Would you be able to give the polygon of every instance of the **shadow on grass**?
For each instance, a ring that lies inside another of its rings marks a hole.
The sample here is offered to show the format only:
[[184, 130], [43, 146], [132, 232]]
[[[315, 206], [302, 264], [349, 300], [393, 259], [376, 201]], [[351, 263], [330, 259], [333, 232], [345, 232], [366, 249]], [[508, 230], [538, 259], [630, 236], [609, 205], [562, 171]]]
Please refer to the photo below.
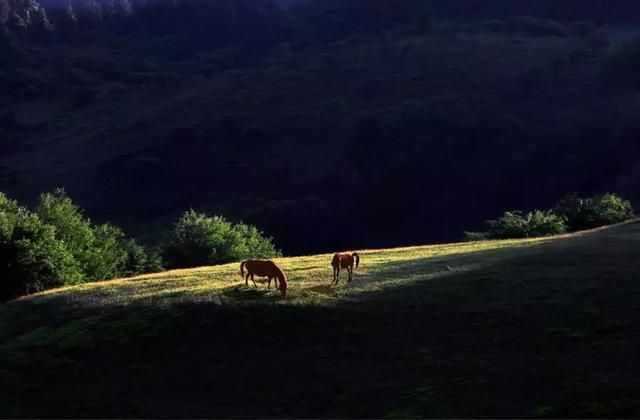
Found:
[[[555, 414], [571, 417], [588, 416], [591, 401], [601, 401], [614, 417], [639, 411], [640, 401], [635, 390], [640, 386], [636, 351], [640, 344], [635, 328], [640, 322], [640, 286], [633, 280], [640, 271], [633, 262], [640, 258], [640, 246], [601, 237], [571, 240], [540, 246], [454, 255], [393, 264], [362, 276], [362, 281], [395, 283], [390, 287], [361, 291], [357, 300], [335, 298], [334, 305], [258, 304], [279, 300], [277, 293], [236, 284], [221, 291], [232, 302], [179, 302], [161, 314], [162, 307], [135, 304], [125, 306], [126, 314], [113, 314], [110, 328], [88, 322], [50, 332], [46, 346], [16, 351], [15, 357], [32, 363], [0, 363], [0, 389], [7, 390], [4, 414], [9, 417], [224, 417], [232, 418], [339, 417], [349, 418], [394, 417], [528, 417], [540, 407], [557, 407]], [[322, 294], [332, 294], [341, 289], [326, 284], [303, 289]], [[54, 344], [62, 340], [73, 349], [92, 344], [92, 351], [60, 351]], [[51, 328], [49, 309], [29, 322]], [[14, 316], [35, 316], [28, 309], [41, 310], [34, 306], [15, 311]], [[55, 353], [65, 364], [44, 357]], [[142, 306], [151, 311], [139, 320]]]
[[247, 287], [243, 285], [233, 286], [223, 289], [222, 293], [225, 297], [233, 299], [237, 301], [275, 301], [277, 297], [273, 292], [277, 292], [277, 289], [267, 290], [266, 287], [258, 289], [251, 286]]
[[307, 291], [323, 295], [329, 297], [335, 297], [337, 296], [337, 292], [335, 287], [330, 285], [317, 285], [319, 286], [315, 286], [302, 289], [303, 291]]

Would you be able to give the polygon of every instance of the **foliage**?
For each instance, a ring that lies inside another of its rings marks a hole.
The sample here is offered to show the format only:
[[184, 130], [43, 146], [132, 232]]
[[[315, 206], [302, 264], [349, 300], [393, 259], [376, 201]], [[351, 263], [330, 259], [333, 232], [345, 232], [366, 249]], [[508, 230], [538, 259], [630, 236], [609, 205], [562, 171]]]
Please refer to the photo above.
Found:
[[464, 240], [469, 242], [484, 241], [491, 239], [491, 237], [488, 232], [465, 231], [464, 234]]
[[82, 273], [72, 254], [66, 246], [64, 242], [56, 238], [54, 227], [43, 223], [38, 216], [0, 193], [0, 300], [5, 300], [18, 295], [35, 292], [59, 285], [79, 283], [82, 279]]
[[151, 256], [131, 239], [127, 239], [121, 229], [108, 224], [95, 226], [83, 216], [80, 210], [61, 189], [51, 193], [42, 194], [36, 212], [31, 212], [0, 193], [0, 279], [0, 300], [5, 300], [22, 294], [26, 294], [61, 285], [75, 284], [91, 280], [99, 280], [160, 270], [159, 258]]
[[528, 213], [526, 217], [527, 227], [527, 237], [541, 237], [565, 233], [567, 230], [565, 219], [560, 216], [556, 215], [553, 211], [549, 210], [546, 211], [536, 210], [535, 211]]
[[526, 214], [519, 211], [507, 211], [500, 218], [486, 221], [489, 227], [488, 232], [465, 232], [465, 240], [472, 241], [491, 239], [541, 237], [563, 233], [567, 231], [574, 231], [588, 229], [623, 222], [629, 220], [634, 217], [634, 212], [630, 202], [611, 192], [594, 198], [583, 199], [575, 194], [569, 195], [560, 200], [552, 210], [535, 210]]
[[[10, 394], [3, 406], [3, 414], [10, 418], [39, 417], [55, 411], [59, 417], [125, 417], [133, 411], [140, 417], [182, 417], [186, 411], [200, 417], [273, 417], [273, 407], [280, 407], [278, 417], [372, 417], [401, 418], [507, 416], [516, 411], [524, 416], [595, 417], [591, 409], [598, 400], [613, 410], [597, 417], [625, 417], [640, 410], [634, 377], [637, 370], [636, 354], [640, 317], [636, 262], [640, 252], [639, 226], [631, 225], [566, 240], [519, 240], [404, 248], [363, 252], [366, 270], [355, 276], [354, 287], [329, 288], [330, 269], [326, 254], [278, 260], [294, 286], [285, 300], [259, 283], [258, 290], [240, 284], [237, 264], [155, 276], [153, 281], [119, 281], [61, 291], [0, 307], [0, 348], [3, 370], [0, 383]], [[335, 392], [336, 378], [359, 378], [369, 371], [365, 381], [344, 380], [337, 399]], [[159, 379], [179, 381], [181, 398], [175, 398], [176, 387], [159, 386]], [[288, 372], [282, 386], [268, 387], [285, 366]], [[547, 387], [540, 402], [531, 402], [531, 395], [540, 393], [540, 383]], [[382, 389], [398, 397], [376, 403]], [[607, 370], [584, 368], [594, 364], [594, 346], [598, 352], [597, 365]], [[428, 378], [416, 374], [416, 366], [429, 370]], [[384, 369], [371, 368], [378, 360], [385, 360]], [[314, 383], [314, 398], [308, 398], [310, 380]], [[73, 392], [69, 392], [68, 377], [73, 373]], [[235, 378], [233, 384], [211, 378]], [[571, 382], [572, 391], [567, 397], [566, 380]], [[123, 398], [123, 379], [130, 383]], [[521, 382], [523, 374], [534, 379]], [[562, 362], [562, 381], [557, 377]]]
[[162, 271], [162, 261], [161, 256], [153, 252], [149, 252], [142, 246], [138, 244], [132, 239], [124, 241], [121, 245], [126, 253], [126, 258], [123, 269], [122, 275], [128, 277], [143, 273], [150, 273]]
[[[250, 220], [278, 238], [278, 246], [295, 253], [340, 247], [450, 240], [467, 223], [476, 224], [509, 208], [529, 209], [569, 191], [593, 191], [615, 182], [620, 191], [631, 192], [635, 167], [632, 125], [619, 122], [617, 107], [607, 91], [598, 91], [594, 79], [603, 57], [589, 53], [585, 39], [521, 35], [554, 16], [537, 17], [506, 28], [509, 17], [499, 16], [502, 34], [459, 34], [460, 18], [449, 20], [453, 32], [444, 34], [439, 14], [443, 2], [434, 2], [433, 36], [416, 35], [418, 1], [331, 1], [315, 5], [297, 5], [285, 11], [266, 7], [253, 14], [249, 1], [197, 1], [147, 2], [133, 1], [127, 18], [115, 18], [110, 2], [98, 0], [102, 13], [100, 25], [81, 24], [74, 48], [25, 47], [26, 60], [1, 62], [0, 125], [9, 148], [19, 147], [25, 134], [34, 140], [33, 146], [7, 155], [8, 164], [18, 166], [41, 153], [39, 143], [54, 138], [77, 138], [78, 143], [61, 141], [46, 146], [53, 156], [31, 173], [32, 181], [10, 183], [11, 193], [28, 196], [39, 186], [87, 179], [75, 186], [83, 203], [109, 212], [115, 223], [127, 223], [152, 238], [158, 232], [148, 228], [189, 205], [206, 209], [213, 204], [235, 211], [235, 220]], [[48, 108], [68, 122], [43, 126], [47, 134], [25, 133], [21, 123], [14, 123], [14, 106], [30, 98], [47, 98]], [[87, 18], [82, 10], [96, 2], [73, 1], [66, 10], [71, 34], [76, 30], [73, 22]], [[257, 50], [266, 53], [283, 39], [291, 46], [266, 64], [252, 60]], [[240, 204], [254, 186], [278, 198], [246, 206]], [[181, 95], [154, 82], [165, 74], [180, 80], [187, 103], [181, 103]], [[41, 1], [61, 38], [64, 20]], [[603, 115], [600, 130], [589, 130], [592, 114]], [[97, 100], [117, 113], [92, 112]], [[213, 178], [229, 191], [207, 192]], [[535, 17], [536, 13], [505, 4], [514, 13]], [[179, 180], [196, 174], [187, 190], [182, 189]], [[478, 210], [468, 214], [467, 200], [477, 200]], [[264, 165], [248, 164], [268, 152]], [[263, 40], [255, 37], [265, 25], [270, 28]], [[104, 157], [87, 152], [99, 144]], [[224, 127], [224, 119], [235, 121], [236, 129]], [[167, 107], [156, 107], [153, 98], [162, 98]], [[107, 177], [110, 182], [94, 184], [94, 177]], [[151, 185], [163, 185], [168, 195], [164, 196]], [[118, 27], [116, 36], [101, 33]], [[592, 28], [579, 31], [588, 39]], [[308, 212], [307, 200], [318, 203]], [[240, 170], [225, 170], [226, 162]], [[492, 197], [509, 197], [508, 204]], [[336, 197], [337, 189], [350, 192]], [[391, 219], [392, 211], [404, 217]]]
[[516, 211], [507, 211], [498, 219], [488, 221], [489, 229], [488, 234], [490, 238], [499, 239], [533, 237], [540, 237], [563, 233], [567, 230], [563, 218], [558, 216], [551, 211], [544, 211], [536, 210], [526, 214]]
[[603, 195], [587, 199], [583, 199], [575, 194], [568, 195], [559, 201], [555, 207], [555, 212], [565, 218], [570, 229], [573, 230], [583, 230], [626, 221], [634, 217], [634, 211], [631, 203], [615, 194], [608, 193]]
[[267, 258], [279, 256], [280, 252], [274, 246], [271, 238], [267, 237], [255, 227], [244, 224], [233, 224], [220, 216], [210, 216], [191, 210], [184, 213], [174, 227], [172, 239], [165, 247], [163, 256], [167, 266], [171, 268], [191, 267], [218, 264], [241, 260], [247, 258]]

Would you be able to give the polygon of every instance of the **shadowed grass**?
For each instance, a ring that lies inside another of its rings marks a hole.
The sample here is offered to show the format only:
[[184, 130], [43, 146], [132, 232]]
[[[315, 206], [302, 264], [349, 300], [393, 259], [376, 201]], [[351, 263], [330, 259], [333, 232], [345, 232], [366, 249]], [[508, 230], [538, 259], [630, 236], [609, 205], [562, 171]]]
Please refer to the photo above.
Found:
[[635, 223], [579, 234], [547, 239], [500, 241], [362, 251], [362, 264], [353, 282], [331, 286], [330, 255], [278, 259], [291, 282], [286, 300], [262, 283], [246, 287], [239, 274], [239, 264], [176, 271], [55, 290], [0, 306], [0, 387], [3, 391], [2, 413], [12, 417], [56, 416], [69, 417], [457, 417], [506, 416], [510, 417], [629, 416], [640, 408], [635, 390], [640, 386], [640, 369], [635, 356], [640, 345], [640, 284], [635, 280], [640, 273], [635, 263], [640, 255], [640, 224]]

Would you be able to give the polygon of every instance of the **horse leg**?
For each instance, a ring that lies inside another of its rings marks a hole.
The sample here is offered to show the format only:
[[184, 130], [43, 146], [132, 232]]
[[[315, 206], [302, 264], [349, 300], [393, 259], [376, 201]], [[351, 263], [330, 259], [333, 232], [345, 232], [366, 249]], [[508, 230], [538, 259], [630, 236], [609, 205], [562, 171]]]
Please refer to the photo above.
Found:
[[336, 277], [335, 284], [337, 285], [339, 283], [340, 269], [341, 268], [337, 268], [336, 271]]
[[256, 288], [258, 287], [254, 279], [254, 274], [251, 274], [251, 279], [253, 283]]
[[245, 277], [245, 286], [248, 287], [248, 280], [250, 276], [250, 273], [247, 273]]
[[353, 267], [351, 266], [347, 268], [348, 272], [348, 280], [350, 284], [352, 281], [352, 279]]

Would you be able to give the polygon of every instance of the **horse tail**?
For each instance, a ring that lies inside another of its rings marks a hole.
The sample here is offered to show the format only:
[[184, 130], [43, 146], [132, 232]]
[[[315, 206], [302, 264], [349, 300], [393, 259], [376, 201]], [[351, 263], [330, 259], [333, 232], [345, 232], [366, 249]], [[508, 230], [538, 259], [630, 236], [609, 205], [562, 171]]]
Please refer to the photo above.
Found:
[[244, 274], [244, 269], [247, 263], [247, 261], [243, 261], [240, 266], [240, 272], [242, 277], [244, 278], [245, 272]]
[[353, 252], [352, 256], [355, 258], [356, 266], [357, 269], [359, 266], [360, 261], [360, 257], [358, 253], [357, 252]]

